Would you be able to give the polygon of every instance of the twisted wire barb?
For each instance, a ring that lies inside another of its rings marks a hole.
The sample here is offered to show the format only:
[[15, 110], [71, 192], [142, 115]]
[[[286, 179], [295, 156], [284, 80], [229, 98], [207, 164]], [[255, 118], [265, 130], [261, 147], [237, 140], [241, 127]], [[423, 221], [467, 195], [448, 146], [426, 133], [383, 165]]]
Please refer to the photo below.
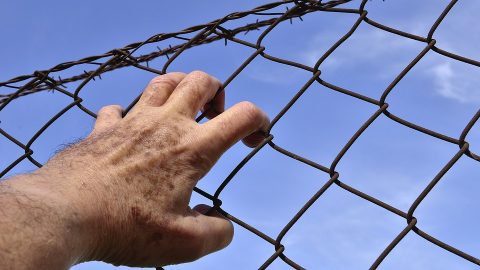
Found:
[[[265, 269], [279, 258], [294, 269], [304, 269], [299, 262], [294, 261], [285, 255], [286, 248], [282, 243], [283, 238], [317, 200], [321, 198], [325, 191], [334, 185], [406, 220], [406, 227], [386, 246], [369, 268], [375, 270], [406, 235], [413, 232], [428, 241], [476, 265], [480, 265], [479, 259], [425, 232], [417, 226], [418, 220], [414, 215], [417, 208], [442, 178], [463, 155], [480, 162], [480, 156], [470, 150], [466, 139], [470, 131], [480, 117], [480, 110], [471, 118], [457, 139], [408, 121], [388, 111], [389, 105], [386, 100], [396, 86], [427, 53], [432, 52], [471, 65], [480, 67], [480, 62], [448, 51], [436, 46], [435, 31], [458, 1], [454, 0], [450, 1], [430, 29], [426, 37], [405, 32], [380, 23], [368, 18], [366, 8], [368, 0], [359, 1], [358, 8], [343, 8], [342, 5], [354, 0], [339, 0], [326, 2], [311, 0], [287, 0], [268, 4], [247, 11], [236, 12], [206, 24], [194, 26], [178, 32], [154, 35], [142, 42], [133, 43], [119, 49], [112, 50], [106, 53], [60, 64], [49, 69], [13, 78], [0, 84], [0, 90], [9, 90], [4, 94], [0, 94], [0, 112], [16, 98], [44, 91], [57, 91], [71, 98], [72, 102], [61, 110], [38, 130], [25, 144], [0, 127], [0, 134], [25, 151], [23, 154], [0, 172], [0, 178], [22, 161], [26, 159], [39, 167], [43, 165], [32, 157], [34, 152], [31, 146], [42, 134], [45, 130], [65, 113], [76, 106], [95, 119], [96, 114], [82, 104], [81, 91], [88, 83], [106, 73], [120, 68], [133, 67], [157, 74], [165, 74], [172, 62], [185, 51], [193, 47], [222, 40], [235, 43], [252, 49], [253, 53], [226, 79], [220, 91], [228, 90], [228, 86], [254, 59], [261, 57], [267, 60], [302, 70], [312, 75], [308, 80], [273, 119], [268, 129], [268, 133], [264, 141], [249, 153], [230, 173], [212, 195], [196, 186], [195, 191], [211, 201], [216, 210], [229, 219], [272, 245], [275, 251], [258, 269]], [[457, 145], [460, 149], [444, 166], [417, 197], [407, 212], [402, 211], [341, 181], [341, 174], [335, 169], [351, 147], [376, 120], [381, 114], [415, 131], [427, 134], [433, 138]], [[267, 145], [279, 153], [326, 173], [329, 179], [298, 211], [276, 236], [270, 236], [223, 209], [220, 197], [223, 191], [234, 178], [237, 173], [263, 148]], [[270, 132], [275, 125], [291, 108], [296, 102], [312, 85], [317, 83], [329, 89], [363, 101], [378, 108], [356, 131], [329, 165], [322, 165], [275, 144], [274, 137]], [[321, 76], [322, 63], [338, 48], [353, 35], [361, 24], [367, 24], [378, 29], [412, 40], [424, 43], [425, 47], [397, 76], [382, 93], [379, 99], [375, 99], [325, 81]], [[262, 42], [276, 26], [285, 21], [302, 20], [302, 16], [312, 13], [330, 12], [356, 14], [358, 18], [347, 32], [328, 50], [319, 58], [315, 65], [309, 66], [266, 53]], [[181, 43], [138, 56], [133, 56], [137, 50], [148, 44], [156, 44], [164, 41], [181, 41]], [[68, 78], [54, 78], [57, 73], [85, 63], [96, 68]], [[227, 22], [255, 16], [256, 21], [241, 27], [229, 29], [224, 26]], [[240, 33], [247, 33], [251, 31], [259, 31], [263, 29], [256, 42], [252, 43], [238, 37]], [[163, 55], [168, 58], [161, 70], [150, 67], [148, 62]], [[76, 81], [82, 81], [73, 93], [66, 90], [67, 85]], [[125, 115], [136, 104], [138, 97], [125, 109]], [[206, 111], [196, 119], [203, 120]], [[283, 7], [289, 7], [281, 11], [277, 11]], [[270, 18], [262, 20], [265, 16]]]

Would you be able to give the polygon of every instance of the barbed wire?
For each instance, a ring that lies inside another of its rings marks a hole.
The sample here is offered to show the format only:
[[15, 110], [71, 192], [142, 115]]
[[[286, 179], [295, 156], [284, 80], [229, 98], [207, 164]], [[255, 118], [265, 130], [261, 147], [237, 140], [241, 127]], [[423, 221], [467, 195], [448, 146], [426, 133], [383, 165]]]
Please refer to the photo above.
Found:
[[[346, 8], [341, 6], [355, 0], [339, 0], [326, 2], [311, 0], [287, 0], [268, 4], [246, 11], [232, 13], [222, 18], [206, 24], [194, 26], [178, 32], [154, 35], [142, 42], [133, 43], [119, 49], [115, 49], [103, 54], [59, 64], [47, 70], [37, 71], [32, 74], [19, 76], [4, 82], [0, 82], [0, 90], [9, 89], [5, 94], [0, 94], [0, 111], [17, 98], [45, 91], [55, 91], [70, 97], [73, 101], [47, 121], [25, 144], [0, 127], [0, 134], [24, 150], [23, 154], [0, 172], [1, 178], [21, 162], [26, 159], [38, 167], [43, 165], [31, 156], [34, 152], [31, 146], [51, 125], [70, 109], [77, 107], [95, 119], [96, 114], [82, 104], [81, 91], [88, 83], [104, 74], [120, 68], [132, 67], [156, 74], [165, 74], [172, 63], [184, 52], [190, 48], [222, 40], [235, 43], [252, 49], [253, 53], [224, 81], [222, 90], [228, 90], [228, 85], [255, 59], [260, 57], [276, 63], [293, 67], [312, 74], [310, 78], [273, 119], [268, 129], [268, 136], [239, 163], [220, 185], [212, 195], [196, 186], [195, 191], [211, 201], [216, 210], [232, 221], [274, 246], [274, 252], [258, 269], [265, 269], [279, 258], [295, 269], [304, 269], [299, 262], [294, 261], [285, 255], [286, 248], [282, 243], [283, 238], [315, 202], [320, 199], [326, 190], [334, 185], [406, 220], [406, 227], [383, 249], [369, 269], [376, 269], [389, 254], [406, 235], [413, 232], [428, 241], [476, 265], [480, 265], [479, 259], [433, 236], [419, 228], [414, 212], [442, 178], [463, 155], [480, 162], [480, 156], [470, 150], [467, 135], [480, 117], [480, 110], [476, 111], [457, 139], [408, 121], [388, 111], [389, 105], [386, 100], [395, 87], [428, 52], [432, 51], [448, 58], [470, 65], [480, 67], [480, 62], [448, 51], [436, 46], [435, 32], [444, 19], [458, 0], [452, 0], [438, 17], [425, 37], [399, 30], [368, 18], [366, 7], [368, 0], [359, 1], [358, 8]], [[458, 146], [458, 150], [428, 184], [413, 202], [407, 212], [402, 211], [387, 203], [355, 188], [340, 180], [340, 172], [336, 171], [337, 165], [355, 142], [376, 120], [381, 114], [409, 129]], [[298, 211], [276, 236], [272, 237], [223, 209], [220, 194], [242, 168], [266, 145], [279, 153], [319, 170], [329, 175], [329, 179]], [[269, 132], [285, 114], [312, 85], [317, 83], [335, 91], [363, 101], [378, 108], [351, 137], [330, 165], [322, 165], [286, 149], [274, 143], [274, 135]], [[424, 48], [396, 77], [382, 93], [378, 100], [333, 84], [324, 80], [321, 76], [321, 64], [343, 43], [352, 36], [362, 23], [404, 38], [424, 43]], [[358, 18], [345, 34], [318, 59], [314, 66], [309, 66], [290, 60], [267, 54], [263, 42], [270, 32], [282, 22], [296, 20], [302, 20], [302, 16], [313, 12], [328, 12], [357, 14]], [[133, 56], [135, 52], [146, 45], [166, 41], [179, 42], [178, 44], [137, 56]], [[77, 75], [61, 79], [57, 73], [85, 64], [96, 67]], [[224, 25], [228, 22], [253, 17], [255, 21], [244, 26], [230, 29]], [[239, 33], [247, 33], [251, 31], [262, 31], [255, 43], [239, 38]], [[150, 67], [148, 62], [162, 56], [168, 58], [161, 70]], [[76, 81], [80, 82], [73, 93], [67, 90], [67, 85]], [[124, 114], [128, 113], [138, 100], [139, 96], [126, 107]], [[201, 121], [208, 111], [198, 116], [197, 121]]]

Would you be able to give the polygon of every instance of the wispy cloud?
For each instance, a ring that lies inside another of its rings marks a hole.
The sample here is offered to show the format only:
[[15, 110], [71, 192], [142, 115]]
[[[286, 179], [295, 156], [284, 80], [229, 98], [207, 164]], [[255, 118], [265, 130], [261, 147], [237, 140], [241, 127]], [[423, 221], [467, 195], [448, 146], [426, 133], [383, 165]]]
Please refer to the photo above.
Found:
[[454, 69], [450, 62], [444, 61], [445, 62], [438, 63], [431, 66], [427, 73], [433, 76], [436, 93], [443, 97], [451, 99], [463, 103], [480, 103], [480, 73], [458, 64]]
[[[335, 52], [325, 61], [325, 67], [330, 68], [341, 68], [343, 65], [350, 64], [354, 61], [361, 62], [381, 59], [382, 56], [391, 55], [395, 52], [397, 53], [397, 57], [401, 56], [398, 52], [401, 51], [411, 51], [418, 47], [411, 40], [395, 37], [393, 34], [375, 29], [369, 28], [364, 28], [358, 30], [347, 42], [337, 49], [339, 53]], [[329, 46], [321, 42], [322, 38], [326, 33], [321, 33], [314, 38], [312, 44], [309, 49], [302, 53], [302, 58], [308, 65], [314, 65], [323, 54], [327, 50]], [[335, 33], [329, 33], [333, 35]]]
[[[378, 64], [383, 64], [384, 70], [396, 70], [402, 61], [398, 60], [406, 58], [420, 49], [417, 43], [408, 39], [402, 38], [387, 32], [370, 27], [365, 27], [357, 30], [355, 34], [351, 37], [343, 44], [331, 55], [326, 60], [322, 65], [323, 68], [334, 70], [342, 68], [346, 66], [360, 66]], [[330, 33], [326, 32], [317, 34], [312, 40], [311, 44], [306, 51], [301, 53], [301, 58], [307, 65], [314, 65], [318, 60], [329, 48], [333, 44], [326, 44], [323, 37], [327, 35], [331, 35], [338, 36], [338, 33]], [[380, 76], [385, 73], [377, 73]]]
[[[414, 57], [422, 48], [419, 43], [404, 38], [392, 37], [392, 34], [381, 31], [368, 29], [369, 30], [362, 29], [343, 45], [322, 64], [323, 69], [335, 71], [347, 67], [359, 68], [365, 65], [382, 65], [382, 72], [378, 72], [374, 75], [380, 78], [388, 78], [395, 75]], [[433, 91], [440, 96], [456, 102], [465, 103], [480, 103], [480, 74], [476, 68], [468, 64], [453, 61], [448, 59], [443, 56], [438, 55], [434, 57], [429, 57], [422, 59], [419, 65], [421, 71], [416, 71], [421, 77], [431, 80], [434, 87]], [[317, 36], [309, 49], [302, 53], [301, 57], [306, 64], [314, 65], [326, 50]], [[442, 42], [442, 48], [455, 52], [455, 50], [451, 49], [447, 42]], [[464, 49], [461, 53], [469, 53]]]

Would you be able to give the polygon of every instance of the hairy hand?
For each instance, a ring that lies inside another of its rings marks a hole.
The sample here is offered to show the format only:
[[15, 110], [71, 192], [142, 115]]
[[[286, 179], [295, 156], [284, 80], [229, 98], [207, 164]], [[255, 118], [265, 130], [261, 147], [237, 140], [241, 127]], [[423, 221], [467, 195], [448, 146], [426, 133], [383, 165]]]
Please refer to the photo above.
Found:
[[[70, 147], [53, 158], [38, 172], [72, 205], [85, 239], [85, 250], [80, 260], [101, 260], [109, 263], [134, 266], [160, 266], [190, 261], [227, 246], [233, 237], [233, 225], [217, 213], [205, 215], [209, 207], [201, 205], [192, 209], [188, 206], [192, 191], [196, 184], [211, 168], [223, 153], [236, 142], [243, 139], [248, 146], [255, 146], [262, 141], [261, 131], [267, 128], [269, 121], [265, 114], [250, 102], [241, 102], [224, 111], [224, 93], [214, 95], [221, 86], [218, 80], [202, 72], [193, 72], [189, 74], [171, 73], [157, 77], [150, 82], [138, 103], [128, 115], [122, 118], [122, 110], [118, 105], [101, 108], [93, 131], [86, 139]], [[208, 123], [199, 124], [194, 121], [196, 114], [207, 107], [211, 107]]]

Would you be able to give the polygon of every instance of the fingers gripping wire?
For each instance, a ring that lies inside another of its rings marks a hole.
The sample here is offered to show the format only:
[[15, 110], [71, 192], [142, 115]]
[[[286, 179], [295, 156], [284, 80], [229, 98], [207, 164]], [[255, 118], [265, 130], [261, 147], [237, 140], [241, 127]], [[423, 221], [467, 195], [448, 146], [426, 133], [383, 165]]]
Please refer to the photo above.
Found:
[[[0, 135], [25, 152], [4, 168], [0, 168], [0, 178], [12, 170], [22, 161], [27, 160], [39, 167], [43, 165], [33, 157], [34, 151], [32, 145], [50, 126], [67, 112], [76, 107], [92, 117], [98, 116], [86, 106], [82, 97], [82, 91], [86, 85], [101, 79], [103, 74], [119, 69], [132, 68], [155, 74], [165, 74], [171, 65], [183, 53], [191, 48], [214, 42], [224, 42], [227, 46], [231, 43], [251, 49], [252, 53], [218, 88], [216, 95], [227, 90], [229, 85], [256, 58], [299, 69], [309, 74], [310, 78], [297, 91], [272, 120], [262, 142], [251, 151], [232, 171], [218, 187], [215, 193], [211, 194], [197, 187], [194, 191], [210, 200], [215, 210], [272, 246], [272, 254], [258, 269], [267, 269], [275, 260], [280, 260], [295, 269], [304, 269], [301, 261], [295, 261], [286, 255], [288, 248], [283, 243], [283, 239], [314, 203], [321, 199], [324, 192], [335, 185], [343, 190], [371, 203], [372, 207], [380, 207], [387, 212], [405, 219], [405, 226], [391, 242], [386, 244], [384, 249], [372, 263], [370, 269], [376, 269], [382, 262], [408, 234], [416, 234], [425, 240], [474, 264], [480, 265], [480, 260], [467, 252], [436, 238], [420, 228], [415, 212], [417, 208], [462, 156], [480, 162], [480, 157], [469, 148], [468, 135], [470, 131], [480, 117], [480, 110], [470, 119], [457, 139], [408, 121], [390, 112], [387, 98], [397, 85], [427, 53], [434, 53], [461, 63], [480, 68], [480, 62], [438, 47], [435, 38], [435, 31], [457, 4], [457, 0], [451, 0], [431, 27], [427, 36], [421, 36], [403, 31], [376, 21], [368, 17], [367, 9], [370, 1], [335, 0], [331, 1], [301, 0], [286, 0], [263, 5], [251, 10], [232, 13], [220, 19], [204, 24], [193, 26], [178, 32], [157, 34], [141, 42], [132, 43], [120, 49], [115, 49], [105, 53], [59, 64], [47, 70], [37, 71], [31, 74], [19, 76], [0, 83], [0, 112], [16, 100], [23, 97], [46, 91], [56, 92], [70, 98], [71, 102], [48, 121], [25, 143], [0, 127]], [[357, 140], [382, 115], [402, 125], [413, 132], [418, 132], [428, 135], [434, 140], [439, 140], [458, 146], [458, 151], [428, 184], [412, 203], [408, 212], [404, 212], [385, 202], [353, 187], [342, 181], [342, 172], [337, 170], [337, 165]], [[270, 147], [278, 153], [323, 172], [328, 180], [297, 212], [276, 237], [266, 234], [222, 207], [221, 193], [241, 169], [264, 147]], [[332, 164], [319, 164], [276, 144], [271, 129], [293, 106], [297, 101], [316, 82], [329, 89], [377, 107], [377, 109], [353, 135], [337, 155]], [[378, 100], [335, 85], [322, 78], [322, 63], [340, 46], [353, 35], [362, 24], [397, 35], [403, 38], [424, 43], [424, 48], [398, 75], [384, 91]], [[302, 17], [312, 13], [321, 14], [328, 12], [355, 14], [358, 18], [348, 31], [311, 67], [285, 58], [268, 54], [263, 41], [275, 27], [283, 23], [304, 23]], [[139, 56], [134, 56], [137, 51], [147, 45], [170, 41], [176, 45], [156, 46], [155, 50]], [[62, 72], [87, 64], [91, 69], [74, 76], [61, 77]], [[228, 22], [238, 20], [244, 18], [251, 19], [251, 23], [235, 28], [227, 28]], [[253, 31], [262, 31], [256, 43], [252, 43], [240, 37]], [[157, 68], [153, 67], [148, 63], [163, 56], [166, 61], [163, 67]], [[216, 106], [207, 106], [197, 121], [201, 121]], [[127, 114], [137, 102], [142, 102], [139, 95], [122, 113]], [[66, 89], [76, 81], [80, 82], [73, 93]], [[357, 3], [357, 8], [344, 7], [348, 2]]]

